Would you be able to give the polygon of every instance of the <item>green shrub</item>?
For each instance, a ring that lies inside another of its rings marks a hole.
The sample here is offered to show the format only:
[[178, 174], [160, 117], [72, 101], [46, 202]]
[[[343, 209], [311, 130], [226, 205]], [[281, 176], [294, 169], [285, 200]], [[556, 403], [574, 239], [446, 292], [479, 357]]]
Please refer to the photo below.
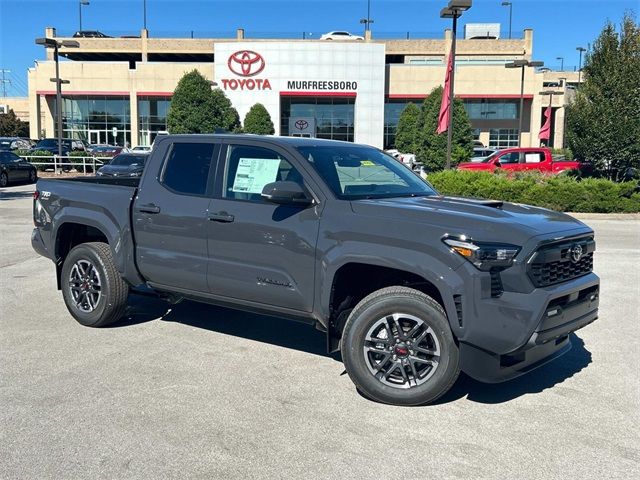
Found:
[[640, 212], [640, 193], [637, 182], [616, 183], [606, 179], [577, 179], [567, 175], [550, 176], [533, 173], [521, 173], [510, 175], [503, 173], [495, 174], [487, 172], [453, 171], [445, 171], [429, 174], [428, 179], [440, 193], [446, 195], [482, 198], [534, 205], [560, 211], [607, 213], [631, 213]]

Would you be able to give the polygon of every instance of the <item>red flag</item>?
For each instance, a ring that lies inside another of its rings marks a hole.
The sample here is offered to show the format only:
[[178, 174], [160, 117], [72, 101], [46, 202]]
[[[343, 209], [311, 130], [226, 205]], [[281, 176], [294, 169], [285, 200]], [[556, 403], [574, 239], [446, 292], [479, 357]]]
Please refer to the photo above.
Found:
[[453, 68], [453, 57], [450, 52], [448, 60], [444, 87], [442, 95], [441, 104], [437, 129], [437, 133], [440, 134], [448, 130], [449, 120], [451, 114], [450, 109], [450, 87], [451, 75]]
[[551, 121], [552, 109], [550, 104], [545, 111], [544, 115], [546, 119], [545, 123], [543, 125], [540, 130], [539, 135], [539, 140], [549, 140], [550, 136], [551, 125]]

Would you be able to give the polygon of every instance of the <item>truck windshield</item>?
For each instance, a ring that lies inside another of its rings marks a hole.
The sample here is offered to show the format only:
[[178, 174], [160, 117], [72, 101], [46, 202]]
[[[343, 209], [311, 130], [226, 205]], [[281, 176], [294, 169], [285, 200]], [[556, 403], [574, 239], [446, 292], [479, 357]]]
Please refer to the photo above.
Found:
[[434, 188], [395, 159], [372, 147], [355, 145], [351, 146], [301, 146], [296, 148], [323, 178], [338, 198], [349, 200], [411, 196], [432, 196], [437, 194]]

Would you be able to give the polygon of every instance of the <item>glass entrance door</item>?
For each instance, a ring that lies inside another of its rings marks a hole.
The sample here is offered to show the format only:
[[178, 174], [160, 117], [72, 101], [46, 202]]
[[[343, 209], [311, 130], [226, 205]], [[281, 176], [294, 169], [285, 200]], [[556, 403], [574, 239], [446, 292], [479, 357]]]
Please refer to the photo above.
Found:
[[89, 130], [89, 135], [88, 139], [90, 144], [106, 144], [107, 142], [107, 132], [98, 130]]

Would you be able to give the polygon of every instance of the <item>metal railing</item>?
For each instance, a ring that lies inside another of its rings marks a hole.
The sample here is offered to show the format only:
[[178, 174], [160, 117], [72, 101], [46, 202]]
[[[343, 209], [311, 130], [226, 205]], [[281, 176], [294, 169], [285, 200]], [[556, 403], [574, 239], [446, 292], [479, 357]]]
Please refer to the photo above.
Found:
[[[33, 156], [29, 155], [21, 155], [20, 157], [26, 160], [33, 165], [37, 167], [42, 166], [45, 170], [50, 169], [57, 173], [60, 170], [64, 170], [68, 167], [70, 169], [74, 168], [78, 171], [82, 170], [83, 174], [93, 173], [106, 162], [110, 161], [112, 157], [78, 156], [62, 156], [54, 155], [50, 156], [38, 155]], [[90, 172], [87, 171], [90, 167]]]

